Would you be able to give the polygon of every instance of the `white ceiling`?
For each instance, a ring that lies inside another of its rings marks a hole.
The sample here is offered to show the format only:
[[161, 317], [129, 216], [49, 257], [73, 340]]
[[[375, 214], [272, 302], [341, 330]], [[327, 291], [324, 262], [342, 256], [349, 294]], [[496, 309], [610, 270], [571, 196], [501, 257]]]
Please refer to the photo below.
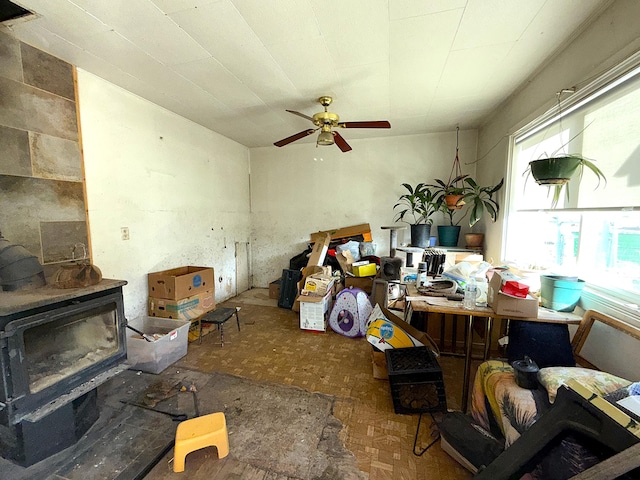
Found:
[[[246, 146], [265, 146], [312, 126], [306, 119], [286, 112], [288, 108], [310, 116], [323, 109], [316, 101], [320, 95], [333, 95], [334, 102], [330, 109], [344, 121], [390, 120], [392, 130], [366, 129], [340, 130], [345, 139], [408, 134], [478, 128], [489, 115], [610, 0], [227, 0], [12, 0], [37, 14], [35, 19], [9, 25], [14, 36]], [[314, 135], [298, 142], [316, 140]]]

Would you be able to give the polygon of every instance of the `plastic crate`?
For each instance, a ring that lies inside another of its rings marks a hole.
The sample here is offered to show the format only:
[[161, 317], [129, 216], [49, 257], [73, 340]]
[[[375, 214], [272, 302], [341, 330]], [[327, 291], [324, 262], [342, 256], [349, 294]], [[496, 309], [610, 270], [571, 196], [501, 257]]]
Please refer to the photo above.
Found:
[[433, 352], [427, 347], [409, 347], [411, 348], [391, 349], [386, 350], [387, 368], [395, 413], [401, 414], [420, 413], [442, 411], [447, 412], [446, 399], [442, 371]]

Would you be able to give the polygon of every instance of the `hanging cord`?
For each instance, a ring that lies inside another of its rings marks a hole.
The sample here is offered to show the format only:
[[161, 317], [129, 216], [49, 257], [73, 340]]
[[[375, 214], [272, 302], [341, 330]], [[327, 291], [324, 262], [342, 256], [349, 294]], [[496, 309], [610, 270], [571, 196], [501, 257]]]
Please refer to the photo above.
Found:
[[[573, 87], [571, 88], [566, 88], [562, 89], [556, 93], [556, 104], [557, 112], [556, 116], [557, 120], [558, 134], [561, 135], [563, 130], [562, 123], [563, 114], [562, 107], [562, 94], [573, 94], [577, 90]], [[556, 122], [552, 121], [546, 128], [542, 138], [536, 145], [530, 157], [535, 160], [538, 149], [547, 137], [551, 128], [555, 126]], [[542, 155], [554, 156], [569, 143], [567, 142], [554, 152], [542, 152]]]
[[423, 413], [420, 413], [419, 418], [418, 424], [414, 440], [413, 452], [415, 456], [421, 456], [430, 448], [440, 439], [440, 433], [437, 422], [433, 414], [434, 413], [430, 413], [432, 420], [430, 427], [431, 431], [430, 436], [432, 439], [430, 443], [425, 447], [418, 452], [416, 450], [422, 417]]
[[[499, 138], [489, 150], [481, 156], [475, 160], [470, 162], [466, 162], [465, 165], [472, 165], [478, 163], [489, 155], [503, 140], [508, 139], [511, 134], [508, 130], [507, 133]], [[573, 86], [575, 87], [564, 88], [557, 92], [556, 91], [557, 104], [558, 112], [561, 113], [561, 96], [564, 94], [574, 94], [578, 90], [579, 86]], [[535, 149], [532, 157], [532, 159], [535, 154]], [[544, 139], [547, 133], [545, 131]]]
[[[459, 158], [459, 125], [456, 128], [456, 155], [453, 163], [452, 168], [449, 179], [447, 183], [448, 186], [452, 186], [452, 181], [462, 176], [460, 163]], [[461, 181], [459, 180], [455, 182], [456, 185]]]

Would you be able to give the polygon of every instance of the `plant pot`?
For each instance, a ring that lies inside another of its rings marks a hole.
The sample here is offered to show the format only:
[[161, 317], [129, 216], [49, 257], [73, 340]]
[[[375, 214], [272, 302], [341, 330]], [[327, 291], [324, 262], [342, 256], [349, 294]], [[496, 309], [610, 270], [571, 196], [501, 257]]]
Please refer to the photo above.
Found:
[[482, 233], [466, 233], [465, 236], [466, 247], [471, 247], [476, 248], [481, 247], [483, 246], [484, 238], [484, 234]]
[[457, 246], [461, 227], [459, 226], [437, 226], [438, 233], [439, 245], [442, 246], [454, 247]]
[[429, 245], [429, 238], [430, 234], [431, 224], [416, 224], [414, 225], [410, 225], [411, 237], [411, 246], [416, 247], [423, 248], [427, 248]]
[[531, 174], [539, 185], [559, 185], [567, 183], [580, 165], [581, 159], [569, 156], [563, 156], [530, 161]]
[[543, 307], [558, 311], [568, 312], [573, 311], [580, 298], [585, 282], [575, 277], [570, 277], [554, 275], [540, 275], [541, 289], [541, 303]]
[[465, 204], [465, 203], [462, 199], [464, 195], [459, 194], [461, 195], [446, 195], [445, 197], [445, 201], [448, 209], [453, 210], [458, 210], [462, 208]]

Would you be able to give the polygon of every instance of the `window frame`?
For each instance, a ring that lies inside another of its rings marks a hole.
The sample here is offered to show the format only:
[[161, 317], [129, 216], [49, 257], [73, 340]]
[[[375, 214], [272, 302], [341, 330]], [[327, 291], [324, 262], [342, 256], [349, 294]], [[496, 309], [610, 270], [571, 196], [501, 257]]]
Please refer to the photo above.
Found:
[[[507, 259], [509, 219], [510, 215], [519, 211], [561, 212], [618, 211], [630, 210], [626, 207], [578, 208], [562, 208], [554, 209], [548, 208], [533, 210], [517, 210], [516, 205], [515, 179], [516, 171], [516, 141], [521, 142], [569, 115], [586, 104], [593, 101], [632, 78], [640, 78], [640, 50], [616, 66], [586, 84], [575, 92], [571, 89], [562, 90], [561, 93], [574, 93], [564, 100], [558, 102], [550, 109], [510, 135], [507, 156], [507, 186], [505, 194], [505, 220], [502, 226], [502, 236], [501, 257]], [[595, 309], [629, 323], [640, 326], [640, 296], [629, 292], [621, 292], [587, 282], [578, 306], [584, 310]], [[637, 206], [629, 208], [633, 211]]]

